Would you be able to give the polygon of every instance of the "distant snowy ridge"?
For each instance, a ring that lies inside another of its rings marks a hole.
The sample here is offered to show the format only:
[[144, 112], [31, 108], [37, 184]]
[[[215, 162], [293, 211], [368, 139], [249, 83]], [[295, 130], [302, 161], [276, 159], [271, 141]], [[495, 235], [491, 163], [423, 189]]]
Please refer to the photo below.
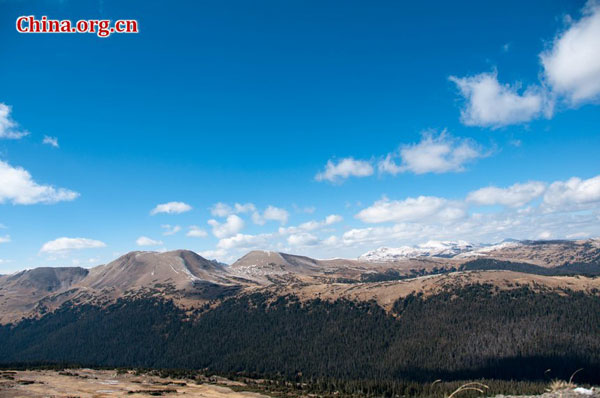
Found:
[[474, 250], [461, 253], [456, 256], [458, 258], [475, 257], [480, 256], [484, 256], [494, 251], [499, 250], [510, 248], [515, 248], [523, 245], [523, 243], [518, 241], [506, 241], [497, 244], [487, 245], [478, 248]]
[[425, 243], [414, 246], [403, 246], [396, 248], [382, 247], [368, 252], [360, 256], [358, 260], [373, 262], [381, 262], [398, 260], [410, 258], [427, 257], [432, 257], [451, 258], [461, 254], [468, 253], [483, 248], [483, 246], [470, 243], [462, 240], [456, 241], [436, 241], [432, 240]]

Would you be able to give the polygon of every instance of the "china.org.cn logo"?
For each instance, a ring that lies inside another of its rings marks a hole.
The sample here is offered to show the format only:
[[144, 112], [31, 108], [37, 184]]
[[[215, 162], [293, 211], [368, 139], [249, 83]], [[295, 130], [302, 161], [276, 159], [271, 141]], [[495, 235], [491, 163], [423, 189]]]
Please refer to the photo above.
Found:
[[111, 21], [107, 19], [84, 19], [74, 22], [68, 19], [59, 20], [46, 18], [48, 16], [42, 16], [39, 20], [32, 15], [28, 16], [21, 16], [16, 19], [16, 30], [20, 33], [63, 33], [67, 34], [80, 33], [91, 33], [103, 38], [108, 37], [112, 34], [124, 34], [139, 33], [138, 21], [133, 19]]

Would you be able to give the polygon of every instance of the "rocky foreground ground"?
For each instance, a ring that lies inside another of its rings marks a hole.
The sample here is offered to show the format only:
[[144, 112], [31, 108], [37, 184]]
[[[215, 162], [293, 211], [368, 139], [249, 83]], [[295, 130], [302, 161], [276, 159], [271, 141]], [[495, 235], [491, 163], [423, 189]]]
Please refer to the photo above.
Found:
[[[161, 396], [174, 397], [179, 396], [213, 398], [270, 398], [264, 395], [253, 392], [243, 391], [245, 384], [221, 378], [216, 378], [203, 381], [196, 381], [166, 378], [147, 374], [136, 374], [132, 372], [118, 372], [111, 370], [78, 369], [61, 371], [45, 370], [13, 371], [9, 370], [0, 371], [0, 398], [101, 398], [116, 397], [150, 397]], [[536, 396], [518, 396], [522, 398], [600, 398], [600, 388], [566, 387], [555, 391]], [[513, 396], [498, 395], [494, 398], [513, 398]], [[463, 394], [459, 392], [453, 396], [458, 398]]]

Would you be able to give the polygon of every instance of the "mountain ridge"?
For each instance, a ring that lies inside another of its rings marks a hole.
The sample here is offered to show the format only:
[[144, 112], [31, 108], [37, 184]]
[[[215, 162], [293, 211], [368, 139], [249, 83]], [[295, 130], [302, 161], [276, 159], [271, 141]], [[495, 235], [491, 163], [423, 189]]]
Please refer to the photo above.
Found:
[[[496, 277], [498, 272], [507, 280], [522, 280], [518, 283], [538, 283], [553, 288], [576, 286], [578, 281], [559, 279], [572, 275], [592, 276], [600, 274], [600, 241], [595, 238], [581, 241], [509, 241], [494, 245], [478, 246], [465, 242], [431, 241], [420, 246], [416, 257], [394, 255], [390, 260], [372, 257], [365, 259], [333, 259], [321, 260], [299, 255], [270, 251], [251, 251], [227, 267], [186, 249], [163, 252], [135, 251], [127, 253], [109, 263], [88, 269], [77, 267], [56, 268], [46, 267], [23, 271], [0, 277], [0, 323], [16, 321], [28, 317], [35, 317], [58, 308], [66, 302], [89, 303], [108, 303], [123, 297], [170, 297], [182, 306], [196, 307], [245, 292], [268, 291], [278, 294], [294, 294], [299, 292], [306, 297], [326, 296], [332, 299], [344, 296], [362, 300], [374, 299], [385, 306], [385, 297], [396, 297], [409, 291], [439, 290], [443, 285], [478, 283], [491, 283], [505, 288], [509, 285]], [[593, 289], [596, 282], [584, 282], [579, 283], [587, 289]], [[347, 290], [355, 292], [347, 295]]]

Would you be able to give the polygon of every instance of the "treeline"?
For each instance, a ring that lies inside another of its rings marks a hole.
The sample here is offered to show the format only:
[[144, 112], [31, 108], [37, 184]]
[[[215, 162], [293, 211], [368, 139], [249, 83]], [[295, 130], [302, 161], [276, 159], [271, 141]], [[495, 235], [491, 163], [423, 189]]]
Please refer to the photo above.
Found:
[[471, 379], [530, 380], [568, 379], [574, 369], [585, 368], [575, 376], [579, 382], [600, 383], [600, 297], [580, 293], [536, 293], [526, 288], [503, 291], [487, 285], [472, 285], [464, 288], [449, 290], [427, 298], [415, 293], [395, 302], [392, 313], [386, 312], [374, 302], [322, 301], [318, 299], [303, 303], [293, 296], [273, 297], [257, 293], [228, 299], [216, 307], [191, 316], [167, 301], [153, 300], [121, 300], [105, 309], [92, 306], [66, 306], [37, 320], [25, 320], [16, 325], [0, 327], [0, 363], [47, 361], [99, 366], [198, 369], [226, 374], [321, 385], [324, 390], [334, 389], [370, 395], [403, 394], [411, 383], [430, 383], [437, 379], [446, 381]]
[[600, 276], [600, 262], [578, 263], [567, 263], [560, 266], [551, 268], [538, 266], [538, 265], [527, 263], [505, 261], [493, 259], [480, 258], [466, 263], [461, 266], [459, 270], [504, 270], [549, 276], [585, 275], [586, 276]]
[[346, 283], [367, 282], [379, 282], [397, 280], [402, 280], [429, 275], [435, 275], [459, 271], [476, 271], [503, 270], [527, 273], [531, 274], [549, 276], [573, 276], [577, 275], [590, 276], [600, 276], [600, 262], [596, 261], [583, 263], [567, 263], [553, 268], [539, 266], [534, 264], [521, 262], [515, 262], [484, 258], [479, 258], [466, 262], [458, 267], [435, 267], [431, 270], [421, 269], [412, 269], [407, 272], [392, 269], [382, 272], [361, 274], [359, 281], [345, 280], [339, 280], [336, 282]]
[[456, 272], [458, 268], [452, 267], [448, 268], [440, 267], [434, 267], [430, 270], [422, 269], [411, 269], [407, 272], [391, 269], [383, 272], [371, 273], [365, 273], [360, 276], [360, 282], [378, 282], [409, 279], [429, 275], [437, 275], [445, 273]]

